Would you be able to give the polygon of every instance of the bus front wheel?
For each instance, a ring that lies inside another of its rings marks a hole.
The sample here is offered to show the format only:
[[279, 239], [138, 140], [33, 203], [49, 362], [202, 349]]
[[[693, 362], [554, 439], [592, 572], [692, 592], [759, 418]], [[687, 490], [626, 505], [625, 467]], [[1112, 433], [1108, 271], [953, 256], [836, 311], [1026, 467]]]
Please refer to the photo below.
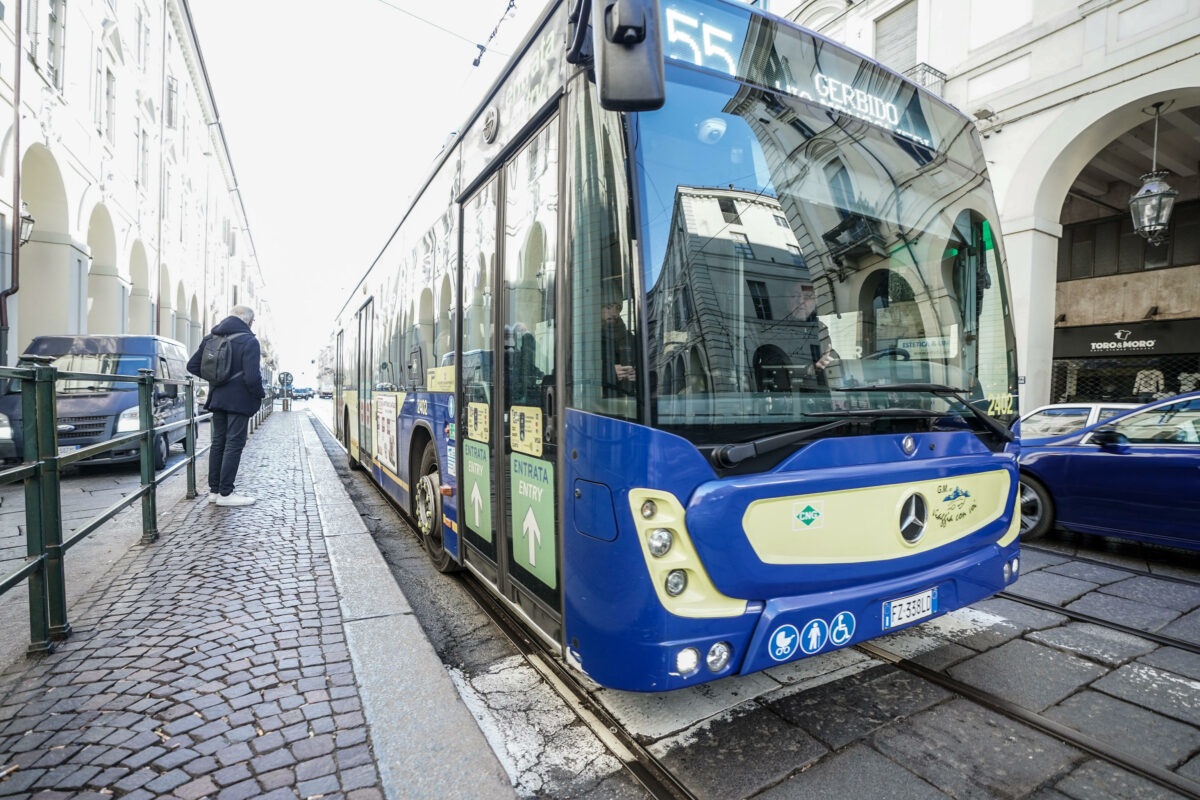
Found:
[[414, 514], [421, 539], [434, 566], [440, 572], [452, 572], [457, 570], [458, 566], [444, 547], [444, 525], [442, 518], [440, 483], [435, 444], [431, 441], [427, 443], [423, 452], [418, 473], [414, 501]]

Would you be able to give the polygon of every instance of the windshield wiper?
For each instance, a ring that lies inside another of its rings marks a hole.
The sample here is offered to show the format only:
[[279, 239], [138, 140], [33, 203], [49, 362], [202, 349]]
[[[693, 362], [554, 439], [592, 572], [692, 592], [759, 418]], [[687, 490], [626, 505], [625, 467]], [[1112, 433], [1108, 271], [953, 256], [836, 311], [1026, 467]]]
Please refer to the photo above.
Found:
[[877, 384], [861, 386], [837, 388], [835, 391], [850, 392], [921, 392], [935, 395], [952, 397], [965, 406], [991, 432], [1007, 442], [1016, 441], [1013, 432], [997, 420], [973, 405], [965, 395], [967, 390], [934, 383], [896, 383], [894, 384]]
[[824, 412], [806, 412], [803, 416], [812, 417], [845, 418], [863, 417], [878, 418], [938, 418], [946, 416], [946, 414], [926, 409], [914, 409], [902, 408], [884, 408], [852, 409]]
[[[820, 435], [851, 423], [852, 419], [846, 418], [812, 428], [807, 428], [769, 436], [743, 444], [727, 444], [714, 449], [711, 456], [713, 462], [719, 468], [730, 468], [744, 461]], [[816, 414], [806, 414], [803, 416], [820, 416]]]

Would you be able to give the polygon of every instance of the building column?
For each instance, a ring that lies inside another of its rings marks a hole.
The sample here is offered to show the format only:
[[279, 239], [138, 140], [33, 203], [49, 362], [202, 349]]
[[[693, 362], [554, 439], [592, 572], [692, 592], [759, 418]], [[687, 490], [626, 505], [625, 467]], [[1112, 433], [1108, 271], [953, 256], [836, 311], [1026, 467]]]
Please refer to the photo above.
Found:
[[94, 267], [87, 279], [89, 304], [87, 322], [87, 332], [94, 334], [113, 334], [124, 333], [126, 320], [122, 318], [124, 310], [122, 299], [123, 280], [116, 273], [98, 272]]
[[[45, 231], [23, 246], [20, 255], [20, 288], [15, 298], [22, 311], [19, 330], [14, 329], [10, 337], [17, 353], [22, 353], [34, 336], [71, 333], [69, 300], [72, 296], [72, 251], [69, 237]], [[9, 303], [14, 303], [14, 298], [10, 298]]]
[[153, 311], [149, 292], [146, 288], [135, 286], [130, 293], [129, 304], [129, 323], [128, 332], [132, 334], [153, 334]]
[[1010, 281], [1010, 309], [1013, 319], [1017, 347], [1018, 373], [1025, 382], [1018, 387], [1021, 413], [1050, 402], [1051, 374], [1056, 298], [1058, 246], [1062, 231], [1062, 225], [1043, 219], [1031, 218], [1006, 224], [1003, 236]]

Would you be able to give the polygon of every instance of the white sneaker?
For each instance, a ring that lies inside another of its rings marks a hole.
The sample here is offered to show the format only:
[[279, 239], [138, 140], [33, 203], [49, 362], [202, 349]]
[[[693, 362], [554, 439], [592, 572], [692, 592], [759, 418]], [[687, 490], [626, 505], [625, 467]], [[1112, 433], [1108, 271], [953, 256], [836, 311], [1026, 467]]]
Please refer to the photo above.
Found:
[[217, 502], [218, 498], [220, 497], [219, 493], [215, 492], [209, 492], [207, 496], [207, 501], [209, 504], [213, 504]]
[[255, 502], [255, 498], [236, 494], [231, 494], [227, 496], [219, 496], [215, 503], [219, 506], [226, 507], [236, 507], [252, 505]]

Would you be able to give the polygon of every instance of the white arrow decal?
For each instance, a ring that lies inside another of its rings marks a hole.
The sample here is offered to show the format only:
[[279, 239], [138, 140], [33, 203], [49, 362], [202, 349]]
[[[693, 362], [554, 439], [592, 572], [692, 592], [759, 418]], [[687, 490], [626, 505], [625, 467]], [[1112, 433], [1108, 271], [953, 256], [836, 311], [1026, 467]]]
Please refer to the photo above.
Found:
[[473, 506], [475, 519], [473, 527], [478, 529], [479, 525], [479, 519], [482, 502], [481, 494], [479, 488], [478, 482], [475, 482], [471, 492], [470, 499]]
[[522, 530], [523, 534], [527, 537], [529, 545], [529, 561], [530, 567], [536, 567], [536, 547], [540, 546], [542, 535], [532, 508], [533, 507], [529, 507], [523, 521]]

